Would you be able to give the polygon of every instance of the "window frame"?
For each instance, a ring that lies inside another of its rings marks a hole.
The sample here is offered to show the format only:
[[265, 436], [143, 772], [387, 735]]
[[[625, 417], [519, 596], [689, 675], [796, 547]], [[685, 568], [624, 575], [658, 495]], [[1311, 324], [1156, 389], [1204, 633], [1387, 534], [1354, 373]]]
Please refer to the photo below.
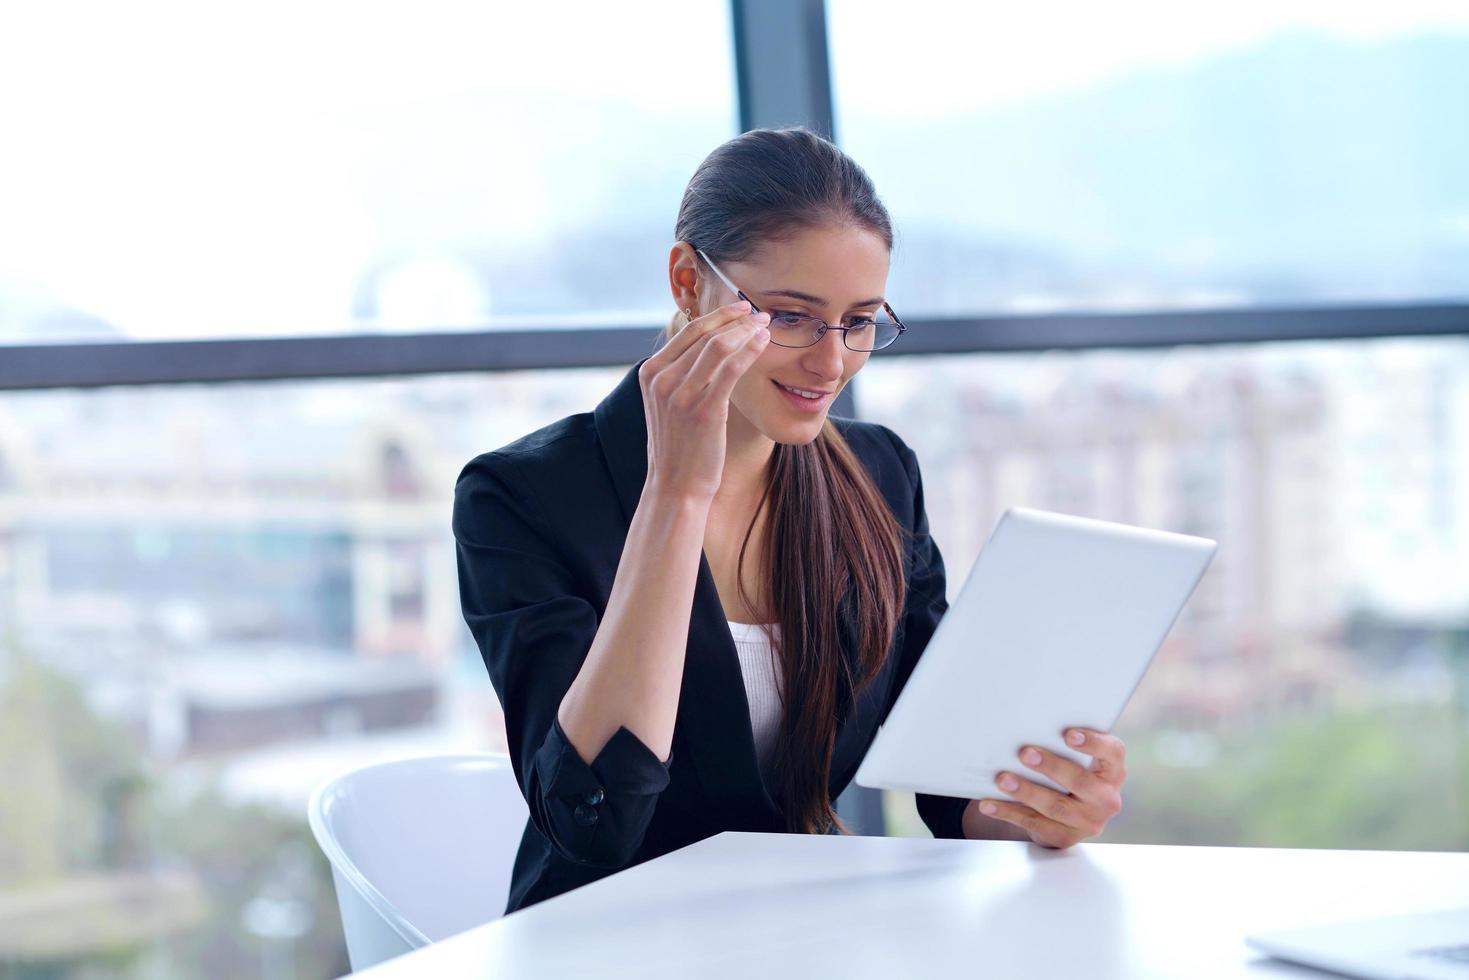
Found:
[[[660, 326], [507, 330], [383, 335], [307, 336], [253, 339], [0, 346], [0, 391], [7, 390], [395, 376], [618, 366], [631, 364], [655, 350]], [[902, 342], [880, 353], [882, 358], [934, 354], [1162, 346], [1418, 336], [1469, 335], [1469, 302], [1432, 305], [1342, 305], [1262, 309], [1166, 311], [1119, 314], [1080, 313], [1013, 316], [912, 318]]]

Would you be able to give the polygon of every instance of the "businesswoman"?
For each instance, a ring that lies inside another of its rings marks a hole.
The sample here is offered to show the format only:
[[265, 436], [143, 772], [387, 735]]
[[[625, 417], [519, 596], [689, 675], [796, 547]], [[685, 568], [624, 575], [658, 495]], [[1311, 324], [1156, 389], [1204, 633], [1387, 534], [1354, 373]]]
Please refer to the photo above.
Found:
[[[682, 199], [667, 271], [677, 313], [662, 349], [635, 367], [591, 413], [573, 415], [469, 462], [457, 482], [454, 515], [463, 610], [503, 706], [512, 764], [531, 811], [514, 867], [508, 913], [725, 830], [831, 833], [845, 830], [833, 809], [946, 609], [944, 567], [928, 531], [917, 458], [898, 436], [881, 425], [828, 418], [829, 404], [875, 351], [897, 340], [904, 328], [884, 298], [893, 235], [890, 220], [864, 171], [832, 144], [804, 130], [759, 130], [720, 145], [696, 170]], [[1059, 848], [1096, 834], [1119, 808], [1125, 750], [1111, 735], [1076, 729], [1065, 737], [1093, 760], [1089, 769], [1028, 746], [988, 800], [918, 795], [918, 811], [936, 837], [1017, 838]], [[1028, 766], [1070, 790], [1065, 796], [1022, 777]]]

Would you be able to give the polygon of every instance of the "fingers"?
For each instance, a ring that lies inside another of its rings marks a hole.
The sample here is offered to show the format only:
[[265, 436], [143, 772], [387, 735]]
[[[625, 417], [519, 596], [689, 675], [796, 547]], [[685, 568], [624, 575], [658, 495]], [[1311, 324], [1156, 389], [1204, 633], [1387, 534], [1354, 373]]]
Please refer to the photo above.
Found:
[[[748, 304], [741, 302], [715, 311], [685, 328], [661, 350], [645, 361], [638, 372], [645, 391], [664, 398], [676, 398], [686, 403], [698, 401], [710, 383], [714, 368], [727, 356], [737, 350], [768, 323], [768, 314], [750, 314]], [[712, 342], [715, 346], [714, 354], [706, 358], [702, 356]]]
[[1001, 771], [995, 782], [1004, 791], [1047, 817], [1088, 837], [1100, 834], [1108, 821], [1121, 810], [1121, 796], [1118, 787], [1103, 781], [1095, 774], [1070, 761], [1035, 747], [1026, 747], [1020, 754], [1021, 761], [1027, 767], [1043, 774], [1070, 792], [1062, 793], [1011, 773]]
[[1120, 787], [1126, 778], [1125, 756], [1126, 748], [1122, 740], [1112, 735], [1088, 729], [1076, 728], [1067, 731], [1067, 744], [1092, 757], [1093, 761], [1089, 769], [1104, 781]]
[[[1093, 765], [1086, 769], [1069, 760], [1036, 746], [1025, 747], [1020, 754], [1022, 764], [1049, 777], [1091, 808], [1104, 824], [1121, 810], [1121, 787], [1125, 779], [1125, 747], [1121, 740], [1107, 734], [1080, 729], [1084, 737], [1079, 747], [1083, 751], [1102, 753], [1094, 757]], [[1076, 729], [1066, 734], [1068, 743], [1075, 744]], [[1098, 768], [1098, 760], [1105, 762], [1105, 769]], [[1040, 760], [1032, 764], [1038, 755]]]
[[697, 342], [715, 331], [736, 321], [750, 313], [750, 304], [744, 301], [736, 301], [713, 311], [692, 321], [669, 340], [660, 350], [650, 357], [648, 363], [654, 364], [655, 369], [669, 365], [676, 361]]
[[765, 348], [769, 335], [766, 325], [769, 317], [761, 312], [702, 338], [688, 353], [694, 359], [685, 377], [684, 385], [699, 404], [726, 402], [736, 382], [747, 371]]
[[1015, 799], [1054, 822], [1083, 837], [1091, 837], [1101, 833], [1113, 812], [1108, 812], [1108, 805], [1098, 805], [1074, 796], [1066, 795], [1010, 773], [1003, 772], [996, 778], [996, 785]]
[[985, 815], [1017, 826], [1025, 831], [1032, 841], [1043, 846], [1055, 848], [1065, 848], [1079, 842], [1082, 838], [1077, 832], [1047, 817], [1026, 804], [1000, 800], [981, 800], [980, 811]]
[[1028, 768], [1046, 775], [1069, 792], [1078, 795], [1098, 796], [1104, 788], [1100, 777], [1077, 763], [1036, 746], [1025, 746], [1018, 755], [1019, 761]]
[[[668, 347], [646, 360], [639, 370], [639, 378], [646, 395], [680, 413], [694, 410], [720, 394], [727, 400], [734, 383], [750, 366], [763, 349], [768, 338], [768, 315], [763, 313], [751, 314], [729, 310], [730, 316], [710, 314], [697, 329], [691, 326], [679, 333], [696, 333], [684, 346], [676, 361], [661, 363], [655, 360], [668, 352]], [[748, 304], [739, 304], [747, 311]]]
[[1038, 747], [1029, 747], [1022, 751], [1022, 762], [1026, 762], [1024, 752], [1033, 750], [1041, 753], [1043, 763], [1031, 766], [1051, 777], [1072, 792], [1090, 784], [1083, 772], [1119, 788], [1126, 780], [1125, 755], [1125, 744], [1113, 735], [1088, 729], [1069, 729], [1065, 736], [1068, 745], [1094, 758], [1086, 769], [1062, 757]]
[[1072, 729], [1065, 732], [1067, 744], [1093, 757], [1093, 764], [1087, 768], [1038, 746], [1025, 746], [1019, 754], [1021, 763], [1069, 791], [1069, 795], [1006, 771], [996, 776], [996, 785], [1014, 800], [980, 800], [980, 812], [1024, 828], [1034, 842], [1053, 847], [1065, 847], [1101, 833], [1110, 819], [1121, 811], [1121, 786], [1125, 779], [1125, 744], [1109, 734], [1087, 729]]

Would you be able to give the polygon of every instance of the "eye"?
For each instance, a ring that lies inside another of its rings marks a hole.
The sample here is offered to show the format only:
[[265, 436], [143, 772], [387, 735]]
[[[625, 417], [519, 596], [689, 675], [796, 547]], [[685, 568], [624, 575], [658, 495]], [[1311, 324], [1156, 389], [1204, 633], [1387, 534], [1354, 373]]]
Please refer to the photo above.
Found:
[[869, 315], [858, 315], [848, 318], [848, 326], [853, 328], [860, 329], [871, 327], [875, 325], [875, 321], [873, 317]]
[[789, 327], [801, 326], [811, 318], [798, 312], [773, 310], [770, 313], [772, 324]]

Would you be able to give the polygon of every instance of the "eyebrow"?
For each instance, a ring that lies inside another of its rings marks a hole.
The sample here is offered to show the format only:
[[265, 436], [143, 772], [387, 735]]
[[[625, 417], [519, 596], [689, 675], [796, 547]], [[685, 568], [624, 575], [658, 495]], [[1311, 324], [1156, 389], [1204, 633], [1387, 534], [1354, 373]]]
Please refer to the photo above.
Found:
[[[798, 301], [817, 306], [827, 306], [827, 301], [819, 297], [796, 290], [770, 290], [762, 291], [762, 295], [771, 296], [779, 296], [794, 299]], [[883, 297], [876, 297], [851, 304], [850, 308], [862, 306], [875, 306], [884, 304]]]

